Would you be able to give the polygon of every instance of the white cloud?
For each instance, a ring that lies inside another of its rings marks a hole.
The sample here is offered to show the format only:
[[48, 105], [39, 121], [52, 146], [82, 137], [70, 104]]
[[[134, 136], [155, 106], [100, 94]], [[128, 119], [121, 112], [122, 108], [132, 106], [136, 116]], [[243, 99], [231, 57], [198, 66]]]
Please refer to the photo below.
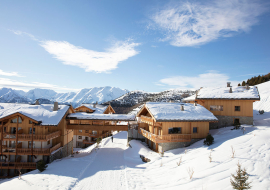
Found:
[[170, 41], [171, 45], [180, 47], [183, 46], [196, 46], [204, 44], [222, 37], [230, 37], [237, 33], [249, 31], [251, 27], [258, 22], [258, 16], [265, 12], [266, 8], [257, 0], [206, 0], [208, 1], [181, 2], [176, 5], [167, 7], [153, 14], [151, 18], [153, 22], [149, 27], [158, 28], [166, 32], [163, 41]]
[[21, 35], [25, 35], [29, 37], [33, 40], [35, 41], [39, 41], [35, 36], [29, 33], [20, 31], [21, 30], [10, 30], [10, 29], [8, 30], [17, 35], [23, 36]]
[[139, 53], [139, 52], [135, 50], [135, 47], [139, 45], [139, 43], [135, 43], [129, 40], [122, 42], [116, 42], [112, 47], [108, 49], [104, 52], [101, 52], [85, 49], [81, 47], [75, 46], [65, 41], [45, 41], [40, 44], [46, 51], [55, 56], [55, 58], [63, 62], [64, 64], [69, 65], [77, 66], [84, 69], [87, 72], [91, 72], [91, 71], [99, 73], [103, 72], [107, 72], [111, 70], [116, 69], [119, 63]]
[[201, 87], [219, 87], [226, 86], [227, 84], [227, 82], [231, 82], [232, 87], [233, 86], [235, 86], [240, 82], [238, 81], [232, 81], [228, 75], [219, 73], [216, 71], [208, 71], [207, 73], [201, 74], [197, 76], [193, 77], [187, 76], [177, 76], [161, 79], [159, 82], [159, 84], [163, 84], [180, 88], [186, 89], [190, 88], [194, 89], [198, 89]]
[[74, 89], [70, 88], [60, 87], [59, 86], [46, 83], [32, 82], [25, 82], [14, 80], [13, 80], [6, 78], [0, 78], [0, 86], [3, 87], [18, 89], [23, 90], [29, 90], [33, 88], [51, 89], [58, 91], [77, 91], [80, 89]]
[[20, 75], [16, 72], [6, 72], [0, 69], [0, 75], [7, 76], [11, 76], [22, 77], [24, 77]]

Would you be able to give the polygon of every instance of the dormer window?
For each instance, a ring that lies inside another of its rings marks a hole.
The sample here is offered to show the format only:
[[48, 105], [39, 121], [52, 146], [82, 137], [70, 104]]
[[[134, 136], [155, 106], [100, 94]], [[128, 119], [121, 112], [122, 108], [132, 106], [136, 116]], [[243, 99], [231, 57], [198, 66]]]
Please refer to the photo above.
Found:
[[[10, 123], [17, 123], [17, 119], [18, 118], [15, 118], [11, 120]], [[19, 118], [19, 122], [18, 123], [22, 123], [22, 120], [20, 116]]]

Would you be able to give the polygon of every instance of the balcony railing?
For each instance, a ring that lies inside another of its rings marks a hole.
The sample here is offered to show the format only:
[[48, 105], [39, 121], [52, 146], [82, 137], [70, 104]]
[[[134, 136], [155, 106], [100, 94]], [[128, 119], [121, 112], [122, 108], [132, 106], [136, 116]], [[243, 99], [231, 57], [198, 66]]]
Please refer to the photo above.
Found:
[[34, 162], [0, 162], [0, 168], [3, 169], [16, 169], [14, 168], [21, 169], [36, 169], [36, 163]]
[[[59, 143], [54, 146], [50, 148], [43, 148], [45, 149], [37, 148], [32, 148], [34, 149], [28, 148], [17, 148], [17, 155], [32, 155], [32, 151], [33, 151], [33, 155], [49, 155], [54, 151], [61, 147], [61, 143]], [[15, 148], [13, 149], [5, 149], [7, 150], [3, 151], [3, 154], [10, 154], [14, 155], [16, 154], [16, 150]]]
[[143, 116], [142, 114], [141, 118], [141, 122], [148, 123], [149, 124], [153, 124], [154, 122], [154, 121], [151, 117]]
[[[51, 139], [56, 138], [60, 136], [61, 136], [61, 131], [57, 131], [52, 133], [44, 135], [39, 135], [33, 134], [33, 141], [47, 141]], [[18, 140], [21, 141], [31, 141], [32, 139], [32, 134], [18, 134]], [[14, 140], [16, 139], [16, 134], [4, 133], [3, 136], [4, 140], [9, 140], [7, 139]]]
[[140, 134], [141, 134], [148, 139], [156, 143], [171, 142], [190, 142], [191, 140], [191, 134], [179, 134], [163, 135], [157, 135], [153, 134], [148, 131], [144, 130], [145, 129], [140, 128]]
[[83, 144], [94, 144], [95, 142], [87, 140], [83, 140]]

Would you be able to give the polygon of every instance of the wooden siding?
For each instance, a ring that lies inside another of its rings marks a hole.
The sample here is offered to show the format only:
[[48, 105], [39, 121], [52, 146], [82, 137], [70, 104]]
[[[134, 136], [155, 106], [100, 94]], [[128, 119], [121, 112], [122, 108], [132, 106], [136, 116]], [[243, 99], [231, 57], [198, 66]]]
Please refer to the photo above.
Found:
[[[215, 115], [220, 116], [240, 116], [253, 117], [253, 101], [251, 100], [197, 100], [197, 103], [203, 106], [210, 111]], [[211, 111], [210, 108], [211, 105], [222, 105], [223, 107], [223, 111]], [[240, 111], [235, 111], [235, 106], [240, 106]], [[193, 103], [195, 102], [190, 102]]]

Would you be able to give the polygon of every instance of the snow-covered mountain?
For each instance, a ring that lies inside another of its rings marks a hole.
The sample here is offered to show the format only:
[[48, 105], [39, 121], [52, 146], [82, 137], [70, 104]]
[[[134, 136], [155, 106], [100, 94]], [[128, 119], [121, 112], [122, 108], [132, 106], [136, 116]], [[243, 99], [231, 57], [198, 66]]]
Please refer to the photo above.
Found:
[[114, 87], [110, 87], [97, 87], [86, 89], [82, 89], [78, 92], [58, 93], [53, 90], [36, 88], [27, 92], [22, 91], [14, 90], [10, 88], [0, 88], [0, 102], [5, 103], [33, 103], [36, 99], [40, 99], [44, 102], [49, 102], [56, 101], [62, 104], [71, 104], [75, 107], [83, 103], [95, 103], [93, 102], [103, 103], [117, 98], [129, 92], [128, 90], [118, 88]]
[[3, 103], [28, 103], [31, 101], [23, 95], [26, 93], [23, 91], [18, 90], [14, 90], [10, 88], [1, 88], [0, 91], [0, 102]]
[[180, 102], [182, 98], [192, 95], [196, 92], [195, 91], [185, 90], [173, 89], [171, 90], [164, 91], [157, 93], [150, 93], [142, 91], [133, 91], [129, 92], [118, 98], [114, 100], [110, 101], [111, 105], [116, 106], [129, 106], [127, 107], [133, 106], [137, 104], [143, 103], [147, 101], [158, 102], [167, 102], [169, 101]]

